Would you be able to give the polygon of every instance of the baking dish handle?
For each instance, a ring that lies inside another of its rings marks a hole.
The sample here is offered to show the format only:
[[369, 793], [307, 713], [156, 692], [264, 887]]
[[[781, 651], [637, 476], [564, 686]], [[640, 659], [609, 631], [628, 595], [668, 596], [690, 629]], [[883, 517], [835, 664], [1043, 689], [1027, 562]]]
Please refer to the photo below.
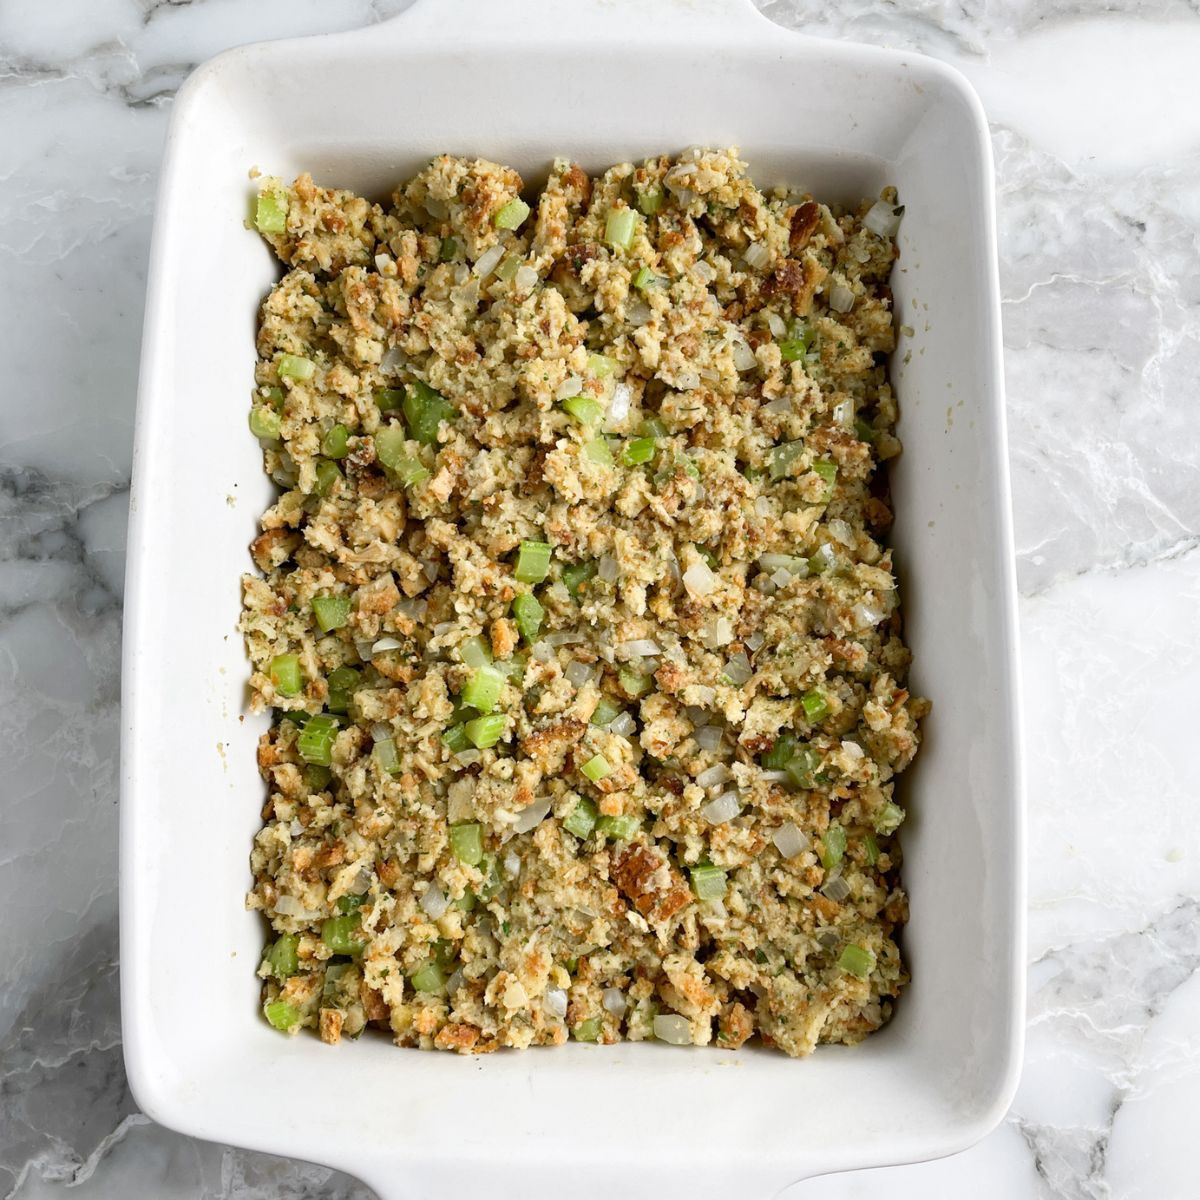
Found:
[[418, 0], [408, 10], [377, 28], [376, 37], [391, 35], [408, 41], [422, 35], [441, 41], [448, 32], [463, 46], [482, 43], [495, 46], [512, 40], [526, 47], [539, 41], [577, 43], [581, 38], [601, 43], [640, 40], [657, 31], [686, 35], [687, 41], [716, 42], [755, 30], [774, 28], [749, 0], [598, 0], [523, 0], [502, 6], [493, 0]]

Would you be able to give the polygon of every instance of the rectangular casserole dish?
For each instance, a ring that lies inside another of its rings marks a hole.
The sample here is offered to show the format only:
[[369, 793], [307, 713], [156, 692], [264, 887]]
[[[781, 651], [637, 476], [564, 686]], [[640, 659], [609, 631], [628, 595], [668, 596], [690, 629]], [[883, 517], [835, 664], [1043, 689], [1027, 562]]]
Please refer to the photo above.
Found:
[[[1001, 1119], [1017, 1083], [1023, 1022], [1023, 826], [1016, 692], [1015, 595], [1006, 457], [991, 157], [979, 100], [957, 73], [922, 57], [810, 39], [775, 28], [743, 0], [525, 2], [501, 8], [475, 0], [424, 0], [394, 22], [353, 33], [239, 48], [198, 69], [178, 96], [168, 138], [150, 270], [135, 450], [125, 628], [121, 876], [122, 998], [127, 1070], [138, 1104], [160, 1123], [197, 1136], [325, 1163], [360, 1176], [386, 1198], [485, 1190], [490, 1197], [606, 1196], [615, 1185], [662, 1197], [764, 1196], [814, 1173], [937, 1157], [968, 1146]], [[263, 793], [254, 748], [267, 719], [245, 716], [247, 665], [235, 626], [248, 545], [271, 489], [246, 426], [257, 308], [277, 273], [271, 254], [244, 226], [252, 165], [288, 178], [307, 169], [321, 182], [381, 196], [435, 152], [478, 154], [513, 165], [535, 183], [559, 152], [594, 168], [696, 143], [740, 146], [759, 184], [800, 183], [824, 200], [856, 201], [894, 183], [907, 207], [893, 282], [898, 320], [908, 325], [893, 364], [905, 453], [891, 467], [897, 521], [894, 536], [916, 691], [934, 700], [923, 749], [905, 782], [904, 876], [913, 912], [901, 943], [914, 978], [889, 1026], [854, 1049], [826, 1047], [801, 1063], [758, 1048], [731, 1052], [643, 1043], [501, 1053], [476, 1059], [398, 1050], [376, 1036], [332, 1050], [312, 1038], [283, 1039], [261, 1020], [255, 974], [264, 926], [242, 903]]]

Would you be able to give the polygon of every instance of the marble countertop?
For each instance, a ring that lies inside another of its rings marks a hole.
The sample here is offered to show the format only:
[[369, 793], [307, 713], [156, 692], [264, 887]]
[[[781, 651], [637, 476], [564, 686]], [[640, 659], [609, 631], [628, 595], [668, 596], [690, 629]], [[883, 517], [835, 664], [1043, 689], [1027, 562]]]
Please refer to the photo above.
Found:
[[[759, 1], [767, 15], [784, 26], [929, 52], [962, 68], [980, 90], [990, 118], [998, 172], [1001, 263], [1028, 739], [1030, 822], [1029, 1043], [1022, 1084], [1009, 1118], [975, 1149], [941, 1162], [810, 1181], [786, 1193], [797, 1200], [942, 1197], [1170, 1200], [1196, 1194], [1188, 1136], [1200, 1098], [1200, 823], [1196, 816], [1200, 768], [1190, 755], [1200, 644], [1195, 631], [1200, 591], [1200, 413], [1193, 395], [1200, 366], [1200, 20], [1188, 0], [962, 0]], [[0, 4], [0, 126], [5, 132], [0, 188], [0, 274], [6, 281], [0, 335], [12, 368], [0, 400], [0, 721], [7, 756], [0, 858], [0, 1095], [0, 1197], [50, 1197], [72, 1187], [80, 1197], [369, 1197], [362, 1185], [322, 1169], [190, 1140], [157, 1127], [136, 1111], [122, 1072], [117, 992], [116, 857], [120, 614], [132, 423], [147, 253], [162, 140], [173, 93], [194, 64], [241, 41], [362, 26], [400, 12], [408, 0], [53, 0]]]

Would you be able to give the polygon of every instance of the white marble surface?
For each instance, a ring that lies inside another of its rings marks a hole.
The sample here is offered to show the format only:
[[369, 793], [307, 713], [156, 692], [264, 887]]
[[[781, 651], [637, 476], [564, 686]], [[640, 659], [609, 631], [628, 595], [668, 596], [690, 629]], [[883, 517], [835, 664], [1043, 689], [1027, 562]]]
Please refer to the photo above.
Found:
[[[1196, 616], [1200, 599], [1200, 410], [1195, 391], [1200, 358], [1200, 18], [1189, 0], [847, 0], [759, 0], [773, 20], [817, 33], [920, 49], [960, 65], [979, 87], [991, 119], [998, 169], [1009, 398], [1029, 744], [1031, 933], [1030, 1028], [1024, 1080], [1010, 1117], [976, 1149], [942, 1162], [812, 1181], [788, 1192], [796, 1200], [944, 1196], [1170, 1200], [1196, 1195], [1190, 1139], [1200, 1100], [1200, 819], [1200, 768], [1191, 752], [1200, 658]], [[0, 339], [9, 368], [0, 395], [0, 722], [7, 767], [0, 810], [0, 1196], [51, 1197], [71, 1187], [82, 1197], [368, 1197], [361, 1185], [323, 1170], [196, 1142], [157, 1128], [137, 1113], [123, 1081], [116, 988], [116, 773], [119, 630], [131, 430], [145, 271], [156, 173], [171, 96], [191, 65], [236, 42], [364, 25], [402, 10], [404, 0], [0, 0]]]

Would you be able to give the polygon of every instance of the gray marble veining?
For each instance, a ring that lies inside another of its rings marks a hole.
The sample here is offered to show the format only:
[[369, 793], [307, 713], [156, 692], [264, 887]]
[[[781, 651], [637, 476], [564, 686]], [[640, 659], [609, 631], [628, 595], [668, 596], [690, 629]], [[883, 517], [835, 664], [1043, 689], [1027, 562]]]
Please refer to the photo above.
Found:
[[[1200, 237], [1200, 10], [1180, 0], [849, 1], [761, 0], [764, 13], [784, 26], [930, 52], [965, 70], [982, 93], [992, 124], [997, 170], [1010, 426], [1029, 731], [1031, 936], [1029, 1047], [1021, 1090], [1009, 1119], [978, 1147], [944, 1162], [811, 1181], [788, 1192], [799, 1200], [877, 1195], [1096, 1200], [1193, 1196], [1189, 1118], [1200, 1103], [1200, 1038], [1193, 1017], [1200, 994], [1200, 770], [1190, 752], [1200, 654], [1200, 487]], [[0, 400], [0, 731], [8, 755], [0, 819], [0, 1195], [114, 1197], [367, 1198], [366, 1188], [324, 1169], [197, 1142], [160, 1129], [136, 1111], [121, 1069], [116, 960], [116, 779], [119, 631], [131, 434], [146, 259], [159, 155], [171, 97], [193, 65], [228, 45], [281, 35], [354, 28], [400, 13], [408, 0], [51, 0], [0, 4], [0, 275], [5, 281], [0, 337], [9, 366]]]

